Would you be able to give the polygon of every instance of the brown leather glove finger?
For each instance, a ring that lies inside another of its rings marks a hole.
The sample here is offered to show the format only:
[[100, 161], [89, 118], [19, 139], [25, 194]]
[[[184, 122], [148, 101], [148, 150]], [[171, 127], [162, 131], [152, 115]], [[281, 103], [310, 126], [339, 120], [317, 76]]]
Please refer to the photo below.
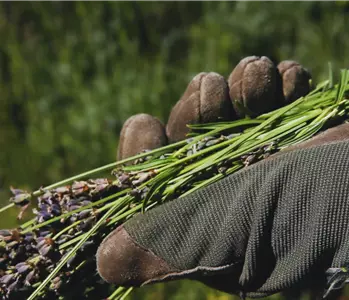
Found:
[[133, 116], [126, 120], [121, 131], [117, 154], [117, 160], [127, 159], [125, 158], [131, 157], [145, 150], [151, 150], [167, 145], [167, 139], [165, 130], [165, 126], [156, 118], [150, 115], [146, 114], [138, 114]]
[[277, 67], [282, 79], [282, 83], [283, 93], [284, 98], [283, 105], [288, 104], [309, 93], [311, 89], [311, 75], [307, 69], [306, 69], [296, 61], [286, 60], [279, 63]]
[[166, 131], [168, 138], [171, 143], [185, 139], [186, 135], [189, 131], [187, 124], [207, 123], [228, 120], [233, 120], [235, 115], [229, 98], [228, 86], [224, 78], [220, 75], [214, 72], [206, 73], [202, 72], [195, 76], [188, 86], [186, 90], [181, 98], [172, 109], [167, 123]]
[[281, 78], [273, 62], [268, 58], [264, 56], [260, 57], [256, 56], [252, 56], [242, 59], [229, 76], [228, 80], [229, 92], [235, 111], [242, 117], [248, 115], [254, 117], [273, 110], [280, 106], [282, 94], [281, 89]]

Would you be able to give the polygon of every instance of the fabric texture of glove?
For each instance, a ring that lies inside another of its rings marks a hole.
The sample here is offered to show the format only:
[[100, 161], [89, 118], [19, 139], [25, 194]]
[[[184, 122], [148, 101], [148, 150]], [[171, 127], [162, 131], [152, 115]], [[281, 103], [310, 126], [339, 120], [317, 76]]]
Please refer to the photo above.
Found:
[[292, 151], [258, 163], [244, 169], [190, 195], [165, 204], [145, 213], [137, 215], [109, 235], [102, 243], [97, 254], [98, 271], [105, 280], [121, 285], [138, 285], [178, 278], [189, 278], [199, 280], [212, 287], [231, 293], [251, 297], [262, 297], [292, 288], [307, 289], [324, 288], [326, 269], [344, 266], [349, 261], [349, 141], [341, 141], [323, 145]]

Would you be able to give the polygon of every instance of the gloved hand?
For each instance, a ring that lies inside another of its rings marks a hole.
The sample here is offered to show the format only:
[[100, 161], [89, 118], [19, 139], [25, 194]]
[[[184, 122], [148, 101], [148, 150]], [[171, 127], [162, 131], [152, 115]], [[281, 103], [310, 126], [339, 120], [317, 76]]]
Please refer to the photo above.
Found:
[[[181, 278], [190, 278], [199, 280], [215, 288], [232, 293], [239, 293], [255, 296], [267, 295], [296, 285], [303, 281], [303, 273], [298, 277], [294, 278], [299, 270], [294, 264], [292, 280], [287, 279], [287, 269], [282, 273], [283, 265], [289, 263], [290, 257], [278, 266], [278, 256], [287, 257], [287, 251], [281, 247], [296, 247], [285, 239], [280, 241], [278, 253], [274, 253], [273, 247], [279, 237], [284, 238], [277, 230], [272, 233], [274, 221], [282, 228], [283, 220], [274, 220], [274, 212], [279, 202], [295, 201], [292, 205], [296, 207], [303, 198], [303, 193], [288, 201], [291, 189], [282, 189], [285, 193], [278, 192], [278, 183], [282, 184], [281, 178], [289, 179], [283, 184], [292, 186], [296, 172], [289, 174], [289, 168], [301, 160], [301, 155], [287, 160], [275, 158], [256, 165], [261, 167], [248, 168], [190, 196], [162, 206], [143, 215], [138, 215], [109, 235], [101, 245], [97, 254], [99, 272], [105, 280], [121, 285], [140, 285], [160, 281]], [[166, 129], [167, 137], [171, 143], [183, 139], [188, 131], [185, 124], [194, 123], [202, 123], [233, 119], [246, 114], [255, 116], [291, 102], [309, 91], [309, 73], [297, 63], [288, 61], [281, 62], [276, 69], [271, 61], [265, 57], [250, 57], [242, 60], [229, 76], [228, 83], [217, 73], [201, 73], [194, 78], [179, 101], [172, 110]], [[121, 133], [118, 158], [122, 159], [146, 149], [152, 149], [165, 145], [164, 128], [157, 119], [147, 115], [141, 114], [130, 118], [125, 124]], [[295, 232], [290, 222], [291, 242], [298, 243], [297, 239], [303, 232]], [[339, 139], [338, 133], [332, 133], [323, 140]], [[288, 217], [293, 215], [284, 208], [280, 213]], [[309, 170], [308, 179], [313, 180], [311, 170], [305, 168], [304, 172]], [[309, 221], [306, 217], [302, 223], [305, 229]], [[152, 140], [146, 137], [147, 128]], [[317, 189], [313, 185], [309, 184], [309, 188]], [[310, 210], [315, 202], [311, 201]], [[324, 143], [318, 139], [317, 144]], [[285, 278], [279, 278], [281, 273]]]
[[261, 297], [291, 288], [304, 289], [308, 288], [322, 291], [325, 281], [325, 271], [331, 267], [335, 268], [345, 266], [349, 257], [349, 163], [348, 159], [349, 147], [349, 123], [323, 133], [320, 145], [319, 138], [315, 138], [315, 147], [308, 142], [302, 147], [269, 158], [244, 169], [190, 195], [165, 204], [143, 214], [138, 214], [110, 234], [100, 246], [97, 255], [97, 264], [99, 273], [106, 281], [125, 286], [136, 286], [173, 279], [188, 278], [198, 280], [214, 288], [230, 293], [253, 297]]

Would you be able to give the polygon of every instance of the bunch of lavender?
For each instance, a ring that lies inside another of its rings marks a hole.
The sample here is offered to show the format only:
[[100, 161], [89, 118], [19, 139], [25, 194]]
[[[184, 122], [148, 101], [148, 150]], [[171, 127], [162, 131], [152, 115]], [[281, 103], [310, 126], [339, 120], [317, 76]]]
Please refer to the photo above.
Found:
[[[18, 229], [0, 231], [1, 247], [1, 262], [2, 276], [0, 280], [1, 288], [0, 293], [3, 299], [24, 299], [30, 295], [37, 283], [43, 281], [61, 259], [68, 254], [76, 238], [89, 231], [98, 220], [102, 204], [98, 204], [98, 200], [109, 194], [120, 190], [120, 186], [106, 179], [98, 179], [75, 182], [69, 186], [58, 187], [45, 192], [37, 198], [37, 207], [33, 210], [37, 217], [23, 225]], [[83, 243], [75, 255], [70, 257], [65, 266], [55, 277], [43, 296], [53, 299], [58, 296], [62, 296], [66, 299], [76, 296], [85, 295], [87, 299], [95, 299], [104, 294], [108, 291], [108, 287], [97, 275], [95, 269], [94, 255], [96, 247], [101, 241], [101, 235], [97, 235]], [[29, 194], [24, 191], [13, 189], [13, 201], [23, 208], [27, 207]], [[93, 289], [86, 289], [86, 287], [93, 287]], [[92, 274], [87, 277], [83, 274]]]
[[[330, 126], [349, 119], [349, 71], [342, 71], [340, 84], [334, 85], [330, 79], [322, 83], [308, 95], [287, 106], [253, 119], [244, 119], [231, 122], [199, 125], [191, 125], [192, 132], [189, 139], [151, 151], [77, 175], [31, 193], [12, 188], [13, 195], [11, 203], [0, 211], [4, 211], [15, 204], [20, 207], [19, 218], [36, 198], [37, 206], [34, 210], [36, 217], [13, 230], [0, 230], [0, 294], [3, 299], [71, 299], [82, 296], [86, 299], [102, 299], [111, 294], [107, 299], [124, 299], [132, 289], [111, 286], [102, 281], [96, 272], [95, 255], [98, 246], [106, 235], [135, 213], [145, 211], [166, 201], [187, 195], [247, 166], [289, 146], [307, 140], [319, 131]], [[81, 180], [107, 170], [112, 171], [109, 178]], [[133, 160], [133, 165], [124, 165]]]

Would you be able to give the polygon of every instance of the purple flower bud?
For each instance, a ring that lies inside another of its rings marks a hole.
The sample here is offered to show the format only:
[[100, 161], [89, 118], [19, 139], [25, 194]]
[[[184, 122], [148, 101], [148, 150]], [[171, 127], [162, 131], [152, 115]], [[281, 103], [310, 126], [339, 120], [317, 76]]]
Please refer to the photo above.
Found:
[[98, 178], [92, 181], [95, 182], [93, 183], [106, 185], [110, 184], [110, 182], [107, 178]]
[[27, 263], [25, 262], [21, 262], [15, 265], [16, 270], [17, 269], [25, 265], [27, 265]]
[[92, 202], [87, 200], [83, 200], [82, 202], [81, 200], [81, 205], [84, 206], [86, 206], [92, 203]]
[[74, 182], [72, 186], [72, 190], [73, 194], [77, 196], [78, 195], [82, 194], [88, 191], [89, 189], [88, 185], [87, 184], [85, 181], [80, 181], [78, 182]]
[[87, 251], [89, 250], [87, 249], [91, 249], [89, 248], [95, 244], [95, 242], [93, 241], [86, 241], [86, 242], [82, 244], [81, 248], [80, 248], [82, 252]]
[[2, 276], [0, 280], [0, 283], [7, 285], [14, 280], [15, 276], [15, 274], [11, 273], [13, 274], [7, 274]]
[[218, 139], [211, 140], [206, 143], [205, 146], [208, 147], [215, 145], [223, 141], [221, 138], [216, 138]]
[[7, 264], [8, 257], [7, 259], [6, 255], [5, 257], [1, 257], [0, 260], [0, 266], [2, 270], [3, 268], [2, 264]]
[[38, 249], [42, 247], [42, 246], [46, 244], [46, 238], [42, 237], [38, 237], [37, 239], [37, 243], [36, 248]]
[[30, 286], [34, 280], [35, 278], [35, 270], [31, 270], [33, 271], [30, 271], [27, 275], [25, 279], [25, 285]]
[[93, 216], [91, 217], [90, 217], [81, 223], [80, 224], [79, 229], [83, 231], [83, 232], [87, 232], [93, 225], [95, 221], [95, 217]]
[[81, 208], [81, 205], [73, 205], [69, 207], [69, 211], [71, 211]]
[[141, 184], [150, 178], [150, 174], [149, 172], [145, 173], [145, 172], [143, 173], [139, 173], [137, 176], [138, 179], [137, 180], [133, 180], [132, 183], [133, 185], [137, 185]]
[[67, 263], [67, 267], [70, 268], [74, 266], [74, 259], [76, 262], [76, 255], [74, 254], [73, 256], [68, 259]]
[[26, 263], [20, 263], [16, 265], [17, 272], [20, 274], [27, 272], [31, 267]]
[[128, 177], [130, 176], [126, 174], [122, 174], [122, 175], [118, 177], [119, 182], [122, 184], [123, 184], [127, 181], [128, 181], [130, 177]]
[[69, 219], [71, 223], [73, 223], [77, 221], [78, 219], [76, 214], [74, 214], [69, 218], [71, 219]]
[[40, 237], [45, 237], [51, 233], [51, 231], [40, 231], [39, 233]]
[[15, 259], [18, 253], [13, 249], [12, 249], [8, 255], [9, 258], [13, 260], [14, 259]]
[[61, 237], [55, 242], [59, 245], [60, 245], [68, 241], [69, 239], [65, 237]]
[[59, 277], [55, 277], [52, 281], [50, 287], [51, 290], [58, 290], [62, 284], [62, 281], [60, 277], [58, 276]]
[[227, 136], [226, 137], [227, 140], [229, 140], [238, 136], [242, 134], [240, 133], [233, 133], [231, 134], [230, 134]]
[[68, 206], [77, 205], [79, 205], [81, 202], [80, 198], [72, 198], [67, 201]]
[[72, 185], [72, 187], [73, 191], [75, 189], [79, 189], [87, 187], [88, 185], [86, 181], [75, 181]]
[[101, 191], [106, 189], [110, 184], [110, 182], [106, 179], [100, 178], [102, 179], [90, 180], [95, 186], [92, 192], [94, 194], [101, 192]]
[[12, 202], [18, 205], [23, 205], [28, 204], [31, 197], [32, 196], [28, 193], [24, 191], [21, 192], [23, 193], [18, 193], [14, 194], [14, 196], [10, 198], [10, 202]]
[[32, 234], [28, 233], [26, 235], [25, 233], [24, 240], [27, 244], [28, 243], [32, 242], [34, 239]]
[[40, 254], [40, 255], [45, 256], [47, 256], [52, 248], [52, 246], [46, 244], [44, 245], [40, 248], [38, 249]]
[[55, 189], [55, 193], [60, 194], [64, 194], [69, 192], [70, 190], [71, 189], [67, 186], [62, 186], [64, 187], [59, 187]]
[[18, 245], [18, 241], [15, 240], [10, 242], [7, 244], [7, 249], [12, 249], [17, 247]]
[[7, 289], [9, 295], [12, 291], [16, 291], [20, 286], [19, 280], [17, 278], [17, 280], [13, 282], [13, 283], [9, 285]]
[[24, 254], [25, 252], [25, 245], [23, 244], [19, 244], [16, 250], [18, 254]]
[[13, 188], [11, 185], [10, 189], [13, 195], [17, 195], [27, 193], [26, 191], [19, 189]]
[[49, 205], [48, 205], [45, 203], [40, 203], [38, 206], [39, 210], [42, 211], [48, 211]]
[[87, 209], [85, 210], [84, 210], [78, 213], [78, 219], [80, 220], [85, 218], [91, 214], [92, 210], [93, 209]]
[[92, 196], [93, 195], [97, 194], [104, 190], [109, 186], [107, 185], [97, 185], [91, 192]]
[[1, 239], [3, 237], [7, 237], [12, 235], [12, 232], [11, 231], [6, 229], [2, 229], [1, 231], [0, 229], [0, 235]]
[[44, 201], [49, 205], [53, 205], [53, 204], [58, 202], [59, 201], [55, 198], [57, 197], [53, 197], [53, 196], [49, 198]]
[[71, 239], [75, 236], [74, 235], [67, 233], [69, 234], [63, 234], [61, 237], [69, 239]]
[[56, 283], [60, 281], [61, 281], [61, 277], [59, 276], [55, 277], [53, 280], [52, 278], [52, 283]]
[[196, 146], [196, 151], [198, 151], [204, 148], [206, 143], [203, 141], [201, 141], [197, 143]]
[[67, 234], [70, 235], [74, 235], [76, 231], [74, 228], [73, 228], [69, 229], [69, 230]]
[[39, 200], [45, 200], [51, 197], [52, 195], [53, 194], [49, 191], [47, 191], [41, 196], [40, 196]]
[[65, 234], [64, 234], [60, 236], [58, 240], [56, 240], [56, 243], [60, 245], [61, 244], [66, 242], [74, 237], [73, 235]]
[[130, 193], [131, 196], [138, 197], [141, 193], [141, 191], [139, 189], [135, 188], [131, 190]]
[[47, 212], [43, 211], [39, 211], [39, 213], [37, 217], [38, 224], [39, 223], [41, 223], [45, 221], [50, 219], [51, 218], [51, 214], [50, 214]]
[[46, 269], [47, 272], [51, 273], [55, 268], [55, 266], [51, 264], [52, 265], [48, 265]]
[[50, 212], [55, 215], [60, 215], [61, 213], [61, 209], [59, 205], [57, 204], [52, 204], [49, 210], [49, 212]]

